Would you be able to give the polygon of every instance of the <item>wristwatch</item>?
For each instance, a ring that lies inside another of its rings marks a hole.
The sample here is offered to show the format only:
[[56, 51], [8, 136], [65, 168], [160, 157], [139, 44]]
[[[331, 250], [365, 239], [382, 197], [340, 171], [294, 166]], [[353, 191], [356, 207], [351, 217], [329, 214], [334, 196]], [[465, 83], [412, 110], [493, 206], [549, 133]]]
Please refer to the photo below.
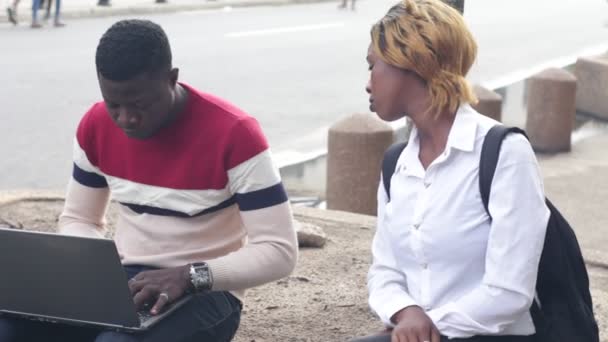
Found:
[[203, 262], [190, 264], [190, 278], [193, 288], [195, 292], [201, 292], [210, 291], [213, 284], [213, 280], [212, 275], [207, 263]]

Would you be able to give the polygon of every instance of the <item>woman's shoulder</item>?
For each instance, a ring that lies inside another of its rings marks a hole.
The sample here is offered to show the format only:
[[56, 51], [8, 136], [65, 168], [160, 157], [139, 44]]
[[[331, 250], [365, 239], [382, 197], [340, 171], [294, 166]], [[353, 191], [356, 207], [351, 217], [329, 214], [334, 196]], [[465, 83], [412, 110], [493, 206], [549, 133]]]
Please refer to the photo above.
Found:
[[537, 163], [535, 154], [529, 141], [524, 135], [516, 133], [511, 133], [505, 138], [501, 147], [499, 162], [501, 158], [505, 164], [528, 163]]
[[[500, 157], [501, 161], [508, 161], [509, 164], [523, 162], [532, 162], [536, 163], [536, 158], [533, 150], [528, 140], [523, 134], [511, 133], [503, 141], [500, 152]], [[477, 141], [480, 150], [486, 136], [490, 129], [496, 125], [502, 125], [502, 123], [484, 115], [478, 112], [471, 105], [464, 105], [463, 111], [470, 116], [470, 119], [476, 121], [478, 130], [477, 131]]]

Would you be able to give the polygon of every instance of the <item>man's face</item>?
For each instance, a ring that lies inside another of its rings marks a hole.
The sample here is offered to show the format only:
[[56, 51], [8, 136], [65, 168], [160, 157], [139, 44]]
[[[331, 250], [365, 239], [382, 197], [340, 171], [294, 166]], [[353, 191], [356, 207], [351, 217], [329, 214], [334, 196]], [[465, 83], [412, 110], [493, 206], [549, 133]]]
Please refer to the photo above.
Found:
[[143, 139], [148, 138], [158, 131], [167, 120], [174, 102], [174, 94], [175, 82], [171, 76], [173, 71], [153, 73], [144, 73], [126, 81], [113, 81], [105, 79], [102, 75], [98, 75], [100, 89], [108, 111], [112, 120], [129, 138]]

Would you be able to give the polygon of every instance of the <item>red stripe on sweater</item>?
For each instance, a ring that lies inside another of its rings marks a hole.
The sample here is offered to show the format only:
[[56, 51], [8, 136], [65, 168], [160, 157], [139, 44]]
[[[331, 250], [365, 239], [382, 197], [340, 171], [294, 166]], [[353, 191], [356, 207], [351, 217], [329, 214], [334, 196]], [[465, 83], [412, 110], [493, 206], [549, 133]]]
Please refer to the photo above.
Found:
[[91, 163], [99, 168], [105, 174], [143, 184], [176, 189], [202, 190], [209, 189], [224, 189], [227, 183], [227, 171], [267, 149], [268, 145], [259, 125], [255, 119], [229, 103], [212, 95], [199, 92], [192, 88], [184, 85], [190, 92], [188, 104], [177, 120], [169, 126], [163, 128], [153, 136], [144, 140], [128, 138], [112, 121], [103, 102], [95, 104], [85, 115], [81, 121], [77, 131], [77, 140]]

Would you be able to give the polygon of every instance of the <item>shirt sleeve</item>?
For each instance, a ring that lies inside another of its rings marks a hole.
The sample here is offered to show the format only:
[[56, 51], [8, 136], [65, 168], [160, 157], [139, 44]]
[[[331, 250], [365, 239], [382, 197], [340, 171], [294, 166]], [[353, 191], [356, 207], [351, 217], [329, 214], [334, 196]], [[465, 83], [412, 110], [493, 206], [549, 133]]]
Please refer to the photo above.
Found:
[[489, 210], [492, 220], [486, 257], [486, 270], [481, 284], [472, 291], [457, 300], [427, 312], [442, 334], [455, 338], [464, 338], [476, 335], [492, 335], [499, 334], [516, 321], [529, 309], [535, 296], [535, 288], [539, 263], [550, 213], [546, 205], [541, 175], [536, 159], [529, 143], [524, 137], [518, 134], [514, 134], [507, 137], [503, 143], [491, 190], [489, 202]]
[[405, 274], [398, 269], [394, 252], [387, 231], [385, 219], [385, 212], [388, 198], [381, 178], [377, 196], [378, 200], [377, 221], [377, 227], [372, 244], [372, 251], [373, 261], [368, 273], [367, 282], [369, 294], [369, 303], [371, 308], [379, 317], [384, 324], [388, 326], [394, 326], [391, 317], [400, 310], [407, 307], [417, 305], [417, 304], [408, 293], [407, 288], [407, 279]]
[[[69, 235], [98, 238], [103, 238], [105, 235], [105, 214], [109, 201], [110, 192], [105, 178], [100, 170], [91, 163], [87, 155], [78, 138], [74, 139], [73, 162], [73, 171], [72, 176], [69, 182], [64, 207], [58, 223], [59, 233]], [[79, 125], [79, 136], [85, 136], [82, 132], [84, 124]]]
[[240, 121], [234, 130], [231, 145], [227, 153], [228, 183], [229, 188], [236, 200], [243, 224], [247, 232], [247, 244], [242, 248], [228, 255], [208, 261], [214, 279], [213, 290], [240, 290], [260, 285], [289, 275], [295, 267], [297, 259], [297, 241], [291, 208], [277, 168], [274, 165], [270, 151], [259, 126], [252, 117]]

